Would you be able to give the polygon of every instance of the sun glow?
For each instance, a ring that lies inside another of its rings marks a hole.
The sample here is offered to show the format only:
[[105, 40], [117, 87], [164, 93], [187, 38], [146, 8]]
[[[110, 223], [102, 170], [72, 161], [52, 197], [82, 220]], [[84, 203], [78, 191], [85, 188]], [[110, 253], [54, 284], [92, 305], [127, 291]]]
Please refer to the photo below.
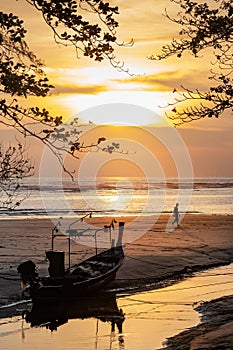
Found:
[[106, 207], [110, 208], [109, 209], [117, 211], [126, 209], [130, 204], [132, 199], [132, 196], [130, 195], [122, 195], [120, 192], [119, 195], [108, 196], [108, 197], [104, 199], [106, 202]]
[[87, 122], [89, 120], [96, 124], [113, 125], [133, 126], [138, 125], [138, 126], [152, 124], [157, 124], [161, 122], [161, 117], [151, 110], [135, 104], [129, 103], [106, 103], [101, 105], [93, 107], [87, 110], [80, 113], [79, 115], [81, 119]]
[[118, 92], [117, 93], [111, 92], [101, 93], [97, 95], [72, 95], [61, 97], [59, 99], [59, 104], [63, 106], [68, 106], [71, 112], [70, 120], [74, 117], [79, 117], [81, 124], [90, 123], [101, 125], [133, 126], [154, 125], [168, 124], [164, 119], [165, 109], [159, 107], [159, 105], [165, 105], [166, 98], [165, 93], [151, 93], [137, 92]]
[[[171, 98], [171, 92], [165, 91], [161, 89], [159, 84], [151, 84], [146, 75], [132, 77], [130, 76], [122, 76], [122, 73], [104, 65], [102, 70], [96, 67], [82, 68], [81, 70], [76, 68], [63, 68], [51, 69], [47, 68], [47, 72], [51, 79], [55, 84], [54, 94], [48, 100], [53, 105], [53, 109], [60, 109], [71, 114], [65, 118], [79, 117], [82, 124], [90, 121], [94, 124], [115, 125], [132, 125], [136, 126], [161, 124], [165, 111], [161, 106], [166, 106]], [[107, 104], [113, 104], [114, 108], [108, 109], [107, 114], [102, 111], [99, 114], [94, 112], [90, 114], [90, 110], [96, 107], [102, 106]], [[119, 110], [117, 104], [131, 105], [137, 107], [130, 111], [128, 108]], [[160, 66], [156, 68], [156, 74], [161, 73], [162, 69]]]

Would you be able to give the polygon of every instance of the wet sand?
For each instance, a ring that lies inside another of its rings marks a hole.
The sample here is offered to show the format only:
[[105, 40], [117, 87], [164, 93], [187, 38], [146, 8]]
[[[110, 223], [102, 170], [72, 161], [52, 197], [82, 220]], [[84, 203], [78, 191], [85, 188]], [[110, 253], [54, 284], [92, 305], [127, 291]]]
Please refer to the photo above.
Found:
[[168, 340], [166, 346], [161, 349], [165, 350], [172, 350], [176, 349], [183, 350], [198, 350], [202, 349], [215, 350], [228, 350], [233, 349], [233, 296], [227, 296], [207, 302], [196, 308], [196, 310], [202, 314], [201, 323], [197, 326], [189, 329]]
[[[119, 271], [115, 280], [109, 288], [125, 289], [138, 288], [142, 290], [148, 288], [155, 288], [164, 284], [168, 284], [193, 273], [208, 268], [233, 262], [233, 215], [222, 216], [218, 215], [187, 214], [179, 227], [170, 233], [166, 233], [166, 227], [169, 217], [165, 214], [160, 216], [159, 220], [153, 225], [153, 218], [147, 217], [147, 224], [151, 222], [151, 228], [141, 237], [135, 241], [126, 245], [124, 249], [126, 257], [125, 262]], [[39, 272], [47, 273], [47, 264], [45, 260], [45, 251], [51, 248], [51, 231], [53, 224], [50, 220], [40, 219], [29, 219], [25, 220], [0, 220], [0, 301], [2, 305], [10, 302], [20, 300], [20, 283], [17, 273], [17, 267], [21, 262], [30, 259], [40, 266]], [[211, 345], [219, 336], [228, 339], [231, 335], [233, 317], [232, 308], [228, 316], [229, 299], [223, 299], [222, 304], [216, 304], [216, 312], [226, 310], [227, 320], [215, 316], [215, 327], [210, 320], [208, 327], [200, 330], [200, 337], [193, 329], [193, 338], [191, 335], [192, 347], [187, 346], [189, 340], [182, 341], [183, 337], [190, 337], [186, 335], [181, 335], [181, 343], [176, 345], [169, 345], [168, 349], [196, 349], [205, 348], [212, 349], [209, 345], [201, 347], [200, 342], [209, 343], [209, 337], [211, 333]], [[72, 257], [73, 262], [81, 261], [94, 253], [94, 248], [88, 248], [78, 243], [72, 245]], [[93, 218], [92, 223], [100, 227], [109, 222], [109, 218]], [[116, 220], [126, 222], [125, 235], [129, 234], [126, 225], [134, 219], [130, 217], [123, 217]], [[66, 249], [68, 243], [63, 240], [58, 240], [56, 249]], [[198, 310], [206, 314], [210, 304]], [[142, 232], [145, 218], [138, 225]], [[229, 346], [220, 348], [229, 350]], [[201, 323], [196, 329], [205, 325]], [[233, 339], [229, 340], [233, 345]]]

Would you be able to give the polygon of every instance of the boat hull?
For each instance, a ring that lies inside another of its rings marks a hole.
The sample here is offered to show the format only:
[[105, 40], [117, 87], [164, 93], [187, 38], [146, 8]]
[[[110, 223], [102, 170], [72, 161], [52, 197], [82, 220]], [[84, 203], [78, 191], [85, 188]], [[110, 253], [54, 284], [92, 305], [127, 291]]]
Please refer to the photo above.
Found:
[[[93, 295], [96, 292], [101, 290], [112, 281], [114, 280], [117, 272], [123, 263], [124, 259], [124, 253], [122, 247], [115, 247], [117, 248], [112, 248], [86, 260], [81, 263], [76, 265], [68, 271], [67, 271], [65, 276], [61, 277], [45, 277], [40, 279], [39, 283], [31, 284], [28, 290], [29, 297], [35, 302], [39, 300], [62, 299], [70, 297], [85, 296]], [[81, 279], [79, 271], [85, 271], [89, 273], [89, 276]], [[102, 273], [100, 270], [100, 265], [102, 269]]]

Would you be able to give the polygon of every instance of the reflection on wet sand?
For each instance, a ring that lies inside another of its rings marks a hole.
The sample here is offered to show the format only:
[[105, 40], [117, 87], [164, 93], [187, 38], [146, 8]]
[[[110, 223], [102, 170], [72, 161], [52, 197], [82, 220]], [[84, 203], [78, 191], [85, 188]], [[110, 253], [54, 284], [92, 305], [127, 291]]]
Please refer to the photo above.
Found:
[[116, 328], [117, 328], [119, 334], [118, 338], [119, 344], [124, 345], [124, 338], [122, 334], [123, 330], [123, 324], [125, 317], [123, 310], [118, 308], [115, 293], [106, 293], [104, 294], [98, 294], [94, 297], [84, 297], [65, 299], [67, 300], [61, 299], [46, 300], [38, 302], [34, 302], [32, 305], [31, 311], [27, 310], [23, 310], [23, 319], [33, 327], [44, 327], [52, 331], [56, 331], [58, 327], [66, 323], [71, 319], [80, 319], [95, 318], [97, 321], [96, 332], [96, 336], [98, 336], [98, 321], [111, 323], [111, 333], [114, 333]]
[[[142, 350], [161, 349], [165, 344], [165, 340], [191, 327], [196, 326], [200, 321], [200, 316], [194, 309], [204, 301], [208, 301], [226, 295], [232, 295], [233, 283], [232, 279], [233, 271], [233, 265], [207, 271], [168, 287], [134, 294], [117, 294], [117, 302], [114, 294], [107, 294], [101, 297], [97, 293], [93, 299], [82, 298], [68, 300], [64, 303], [57, 300], [52, 305], [50, 302], [31, 305], [29, 311], [24, 312], [24, 318], [22, 321], [22, 311], [27, 307], [17, 304], [15, 313], [11, 312], [11, 317], [5, 316], [1, 320], [0, 334], [1, 338], [1, 348], [7, 350], [32, 350], [55, 350], [71, 349], [90, 350], [120, 350], [127, 349]], [[219, 303], [212, 305], [215, 309], [214, 322], [211, 321], [211, 327], [219, 321], [218, 311], [220, 310], [221, 317], [224, 321], [228, 314], [223, 301], [219, 310]], [[182, 344], [189, 344], [186, 337], [184, 341], [183, 334], [179, 338], [175, 338], [176, 345], [169, 340], [168, 349], [181, 349]], [[223, 324], [225, 330], [221, 329], [221, 333], [225, 343], [227, 331], [231, 332], [228, 339], [232, 339], [232, 320], [228, 325]], [[202, 328], [198, 327], [201, 337], [208, 345], [218, 341], [213, 339], [215, 333], [211, 331], [211, 341], [203, 335]], [[197, 333], [195, 327], [191, 333], [186, 334], [191, 337]], [[229, 318], [232, 316], [232, 303], [229, 298], [230, 308]], [[57, 330], [51, 333], [50, 329]], [[232, 347], [227, 346], [227, 350]]]

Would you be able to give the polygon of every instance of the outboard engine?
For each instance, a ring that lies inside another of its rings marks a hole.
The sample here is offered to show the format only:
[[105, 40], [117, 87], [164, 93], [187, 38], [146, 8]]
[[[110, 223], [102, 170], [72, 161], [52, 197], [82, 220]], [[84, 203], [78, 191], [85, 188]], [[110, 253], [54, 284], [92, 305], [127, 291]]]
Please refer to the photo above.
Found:
[[30, 284], [36, 282], [38, 275], [38, 274], [36, 271], [36, 266], [31, 260], [27, 260], [29, 261], [24, 262], [19, 265], [17, 269], [23, 282], [25, 286], [28, 282]]

